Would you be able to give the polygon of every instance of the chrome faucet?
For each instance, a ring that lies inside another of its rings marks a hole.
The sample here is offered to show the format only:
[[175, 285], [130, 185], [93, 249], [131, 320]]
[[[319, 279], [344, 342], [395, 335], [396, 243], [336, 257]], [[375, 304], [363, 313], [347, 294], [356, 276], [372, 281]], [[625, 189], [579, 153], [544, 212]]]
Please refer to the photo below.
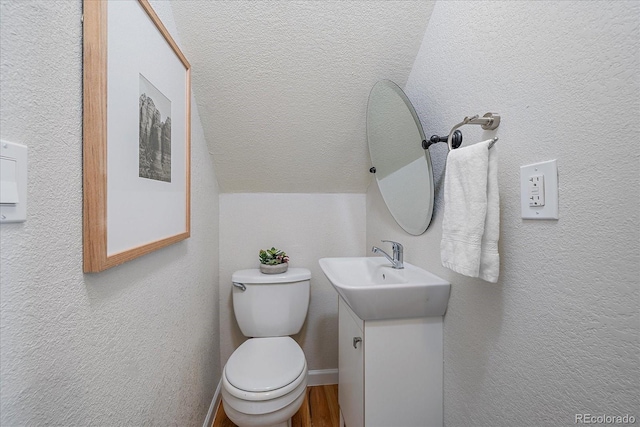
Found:
[[386, 240], [382, 240], [382, 242], [388, 242], [392, 244], [393, 256], [388, 255], [385, 251], [375, 246], [372, 247], [372, 253], [381, 253], [392, 263], [392, 268], [397, 269], [404, 269], [403, 260], [403, 246], [399, 243], [394, 241]]

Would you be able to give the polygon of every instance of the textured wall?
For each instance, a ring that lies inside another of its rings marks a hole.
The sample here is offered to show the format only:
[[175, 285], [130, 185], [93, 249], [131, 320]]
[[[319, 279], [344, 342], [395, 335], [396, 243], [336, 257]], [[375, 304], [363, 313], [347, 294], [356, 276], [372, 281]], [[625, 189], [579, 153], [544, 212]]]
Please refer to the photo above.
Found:
[[233, 313], [231, 276], [235, 270], [259, 267], [258, 251], [274, 246], [286, 251], [291, 258], [290, 266], [308, 268], [312, 275], [309, 313], [302, 331], [294, 338], [302, 345], [310, 370], [337, 368], [337, 294], [320, 269], [318, 262], [321, 257], [340, 256], [360, 256], [364, 255], [365, 235], [365, 194], [257, 194], [220, 194], [220, 303], [221, 363], [225, 364], [232, 352], [246, 339], [239, 330]]
[[[462, 276], [441, 267], [439, 249], [442, 222], [441, 183], [446, 147], [432, 147], [438, 194], [434, 222], [424, 235], [413, 237], [400, 230], [386, 210], [374, 182], [367, 194], [367, 238], [369, 246], [386, 237], [405, 243], [405, 259], [452, 281], [450, 305], [445, 318], [445, 422], [446, 426], [547, 426], [574, 425], [574, 413], [640, 415], [639, 279], [640, 275], [639, 214], [639, 72], [639, 2], [459, 2], [441, 1], [436, 4], [406, 88], [428, 133], [446, 133], [466, 115], [496, 111], [504, 118], [497, 132], [501, 199], [501, 276], [497, 285]], [[556, 221], [533, 221], [520, 219], [519, 165], [558, 158], [559, 174], [560, 219]], [[495, 134], [471, 126], [462, 127], [466, 145]]]
[[176, 0], [172, 3], [187, 55], [194, 66], [193, 81], [203, 119], [203, 125], [213, 153], [218, 178], [222, 192], [366, 193], [369, 163], [365, 131], [365, 116], [368, 94], [376, 80], [388, 78], [403, 86], [417, 52], [433, 5], [432, 1], [240, 1]]
[[[220, 376], [219, 363], [217, 187], [213, 167], [194, 102], [192, 122], [192, 238], [99, 274], [82, 274], [82, 75], [81, 1], [1, 1], [0, 10], [1, 101], [0, 106], [1, 138], [29, 146], [28, 222], [0, 225], [0, 402], [0, 426], [46, 425], [67, 426], [202, 425]], [[152, 2], [169, 30], [176, 36], [169, 2]]]

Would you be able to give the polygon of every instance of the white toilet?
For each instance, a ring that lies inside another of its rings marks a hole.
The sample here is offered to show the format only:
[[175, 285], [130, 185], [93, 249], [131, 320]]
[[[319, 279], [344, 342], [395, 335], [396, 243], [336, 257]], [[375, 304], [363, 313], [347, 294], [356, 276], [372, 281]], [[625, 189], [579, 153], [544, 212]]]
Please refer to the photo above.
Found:
[[240, 427], [258, 426], [263, 427], [290, 426], [292, 417], [303, 403], [307, 384], [307, 364], [302, 348], [289, 336], [299, 332], [304, 323], [308, 310], [310, 289], [310, 271], [303, 268], [289, 268], [287, 272], [280, 274], [263, 274], [257, 269], [240, 270], [232, 274], [233, 288], [233, 303], [236, 320], [243, 334], [250, 338], [237, 348], [225, 365], [222, 375], [222, 396], [225, 412], [231, 421]]

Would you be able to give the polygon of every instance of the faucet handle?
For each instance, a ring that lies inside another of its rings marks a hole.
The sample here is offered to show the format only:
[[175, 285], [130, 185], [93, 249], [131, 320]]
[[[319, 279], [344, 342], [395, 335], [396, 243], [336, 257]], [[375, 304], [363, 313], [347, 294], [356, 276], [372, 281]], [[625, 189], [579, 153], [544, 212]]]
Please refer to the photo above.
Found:
[[381, 240], [382, 242], [386, 242], [391, 243], [394, 251], [397, 251], [402, 252], [403, 250], [403, 245], [398, 242], [393, 241], [389, 240]]

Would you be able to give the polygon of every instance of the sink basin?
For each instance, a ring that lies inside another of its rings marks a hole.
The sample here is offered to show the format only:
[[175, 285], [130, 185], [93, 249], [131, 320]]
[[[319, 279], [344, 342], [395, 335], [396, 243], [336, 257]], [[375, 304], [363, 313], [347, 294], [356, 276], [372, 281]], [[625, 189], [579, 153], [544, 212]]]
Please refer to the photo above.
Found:
[[333, 286], [355, 313], [363, 320], [375, 320], [413, 318], [444, 315], [448, 304], [450, 285], [447, 281], [425, 270], [405, 262], [404, 269], [393, 269], [389, 261], [382, 257], [342, 257], [340, 258], [321, 258], [319, 263], [324, 273]]

